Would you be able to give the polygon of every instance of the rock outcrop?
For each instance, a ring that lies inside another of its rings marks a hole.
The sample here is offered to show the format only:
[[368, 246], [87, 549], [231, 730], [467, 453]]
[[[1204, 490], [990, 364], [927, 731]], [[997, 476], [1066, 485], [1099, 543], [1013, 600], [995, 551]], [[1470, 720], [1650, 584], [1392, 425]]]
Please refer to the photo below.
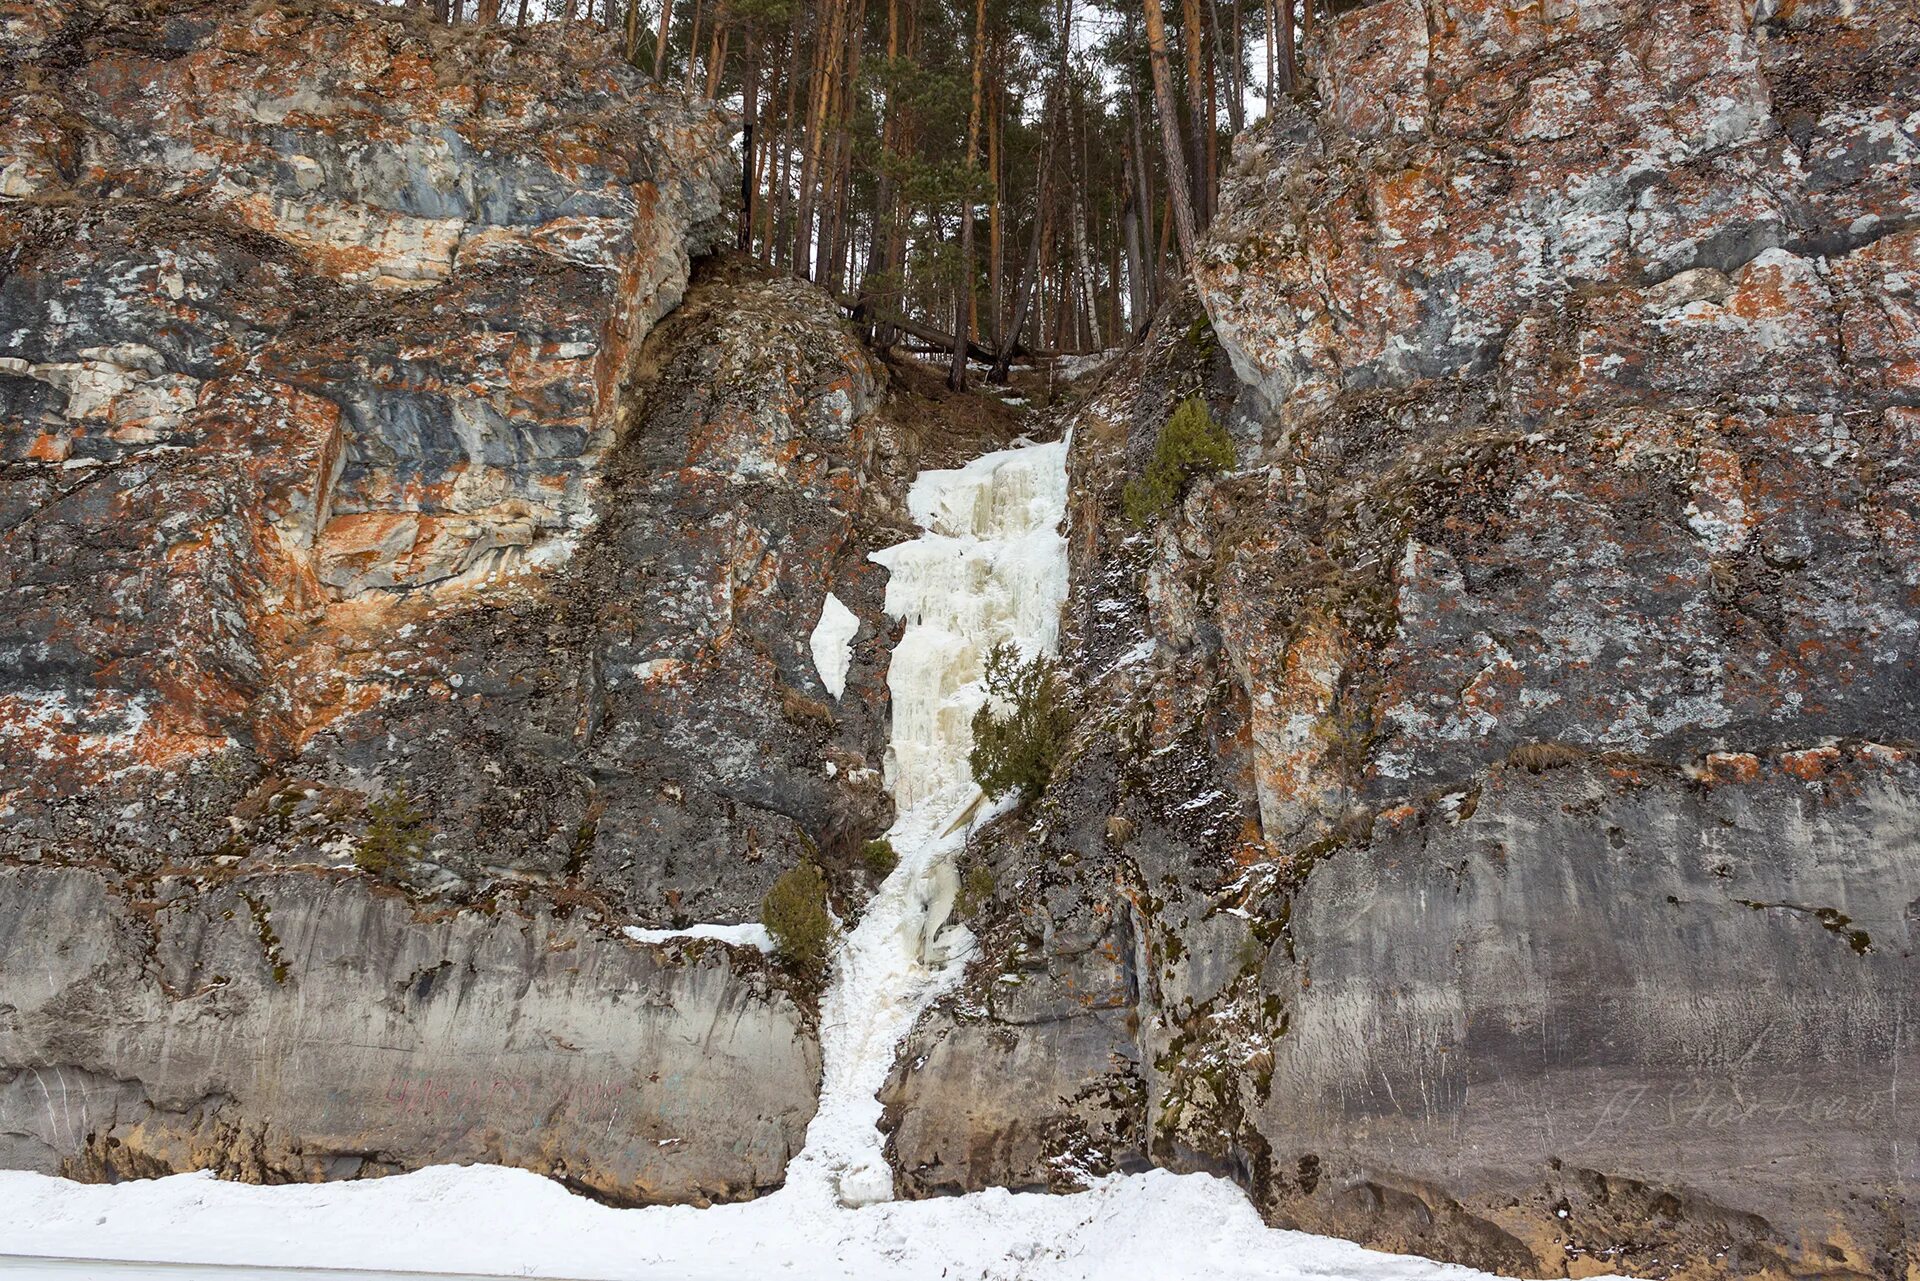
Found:
[[710, 242], [727, 185], [723, 121], [581, 50], [493, 35], [454, 35], [352, 7], [258, 10], [182, 3], [103, 9], [84, 4], [38, 6], [9, 62], [0, 163], [6, 277], [0, 289], [0, 395], [6, 419], [8, 591], [5, 651], [16, 657], [0, 720], [10, 729], [5, 805], [22, 815], [88, 771], [103, 781], [123, 766], [160, 766], [271, 736], [295, 742], [352, 697], [324, 669], [290, 675], [316, 630], [348, 630], [400, 594], [470, 578], [561, 550], [591, 519], [592, 477], [613, 436], [617, 397], [646, 330], [684, 292], [690, 257]]
[[[1198, 273], [1199, 309], [1165, 318], [1074, 421], [1070, 660], [1086, 707], [1075, 757], [1039, 804], [971, 852], [1001, 889], [977, 923], [987, 942], [965, 989], [925, 1018], [902, 1052], [887, 1097], [900, 1188], [920, 1195], [997, 1184], [1062, 1187], [1145, 1162], [1215, 1170], [1242, 1181], [1271, 1221], [1527, 1275], [1912, 1277], [1920, 1267], [1920, 1112], [1901, 1086], [1917, 1067], [1920, 792], [1920, 549], [1914, 542], [1920, 439], [1920, 183], [1920, 15], [1905, 3], [1508, 5], [1480, 0], [1391, 0], [1342, 15], [1322, 33], [1312, 94], [1242, 139]], [[1176, 401], [1198, 390], [1234, 433], [1240, 463], [1146, 530], [1128, 523], [1119, 497]]]
[[15, 866], [0, 869], [0, 970], [6, 977], [0, 1054], [0, 1164], [100, 1180], [202, 1169], [256, 1183], [361, 1177], [441, 1162], [487, 1161], [550, 1172], [576, 1189], [619, 1202], [729, 1200], [780, 1184], [812, 1108], [820, 1061], [802, 1011], [758, 953], [706, 941], [644, 947], [543, 905], [520, 913], [441, 912], [423, 918], [416, 904], [352, 875], [262, 874], [209, 881], [171, 875], [126, 884], [84, 868]]
[[[880, 573], [865, 552], [894, 538], [919, 439], [882, 400], [886, 377], [818, 290], [711, 257], [732, 184], [726, 119], [558, 32], [452, 31], [377, 5], [60, 2], [0, 10], [0, 626], [0, 1160], [93, 1178], [206, 1166], [257, 1181], [333, 1177], [472, 1159], [527, 1165], [616, 1202], [735, 1200], [778, 1185], [816, 1105], [820, 1055], [809, 986], [749, 946], [627, 938], [623, 930], [752, 921], [771, 881], [807, 856], [839, 869], [891, 813], [879, 777], [888, 717]], [[857, 616], [840, 697], [828, 692], [808, 641], [831, 596]]]

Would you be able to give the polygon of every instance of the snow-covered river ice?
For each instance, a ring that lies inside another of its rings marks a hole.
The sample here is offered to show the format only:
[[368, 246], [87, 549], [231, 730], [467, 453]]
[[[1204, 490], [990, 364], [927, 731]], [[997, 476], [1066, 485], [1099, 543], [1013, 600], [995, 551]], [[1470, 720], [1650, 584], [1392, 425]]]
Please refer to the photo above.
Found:
[[1053, 651], [1066, 586], [1066, 444], [1054, 443], [997, 451], [956, 469], [921, 474], [908, 501], [924, 535], [875, 555], [891, 572], [885, 608], [909, 624], [892, 657], [893, 735], [887, 774], [901, 815], [889, 834], [900, 863], [837, 946], [822, 1010], [823, 1083], [819, 1109], [781, 1190], [754, 1202], [708, 1208], [608, 1209], [527, 1170], [445, 1166], [364, 1182], [267, 1187], [223, 1183], [199, 1173], [102, 1187], [9, 1171], [0, 1177], [0, 1278], [182, 1275], [141, 1265], [34, 1261], [19, 1256], [190, 1262], [405, 1273], [734, 1281], [768, 1277], [920, 1281], [933, 1278], [1311, 1278], [1361, 1281], [1466, 1280], [1483, 1274], [1264, 1226], [1238, 1187], [1210, 1176], [1159, 1172], [1106, 1178], [1085, 1192], [1064, 1196], [996, 1191], [918, 1202], [893, 1202], [876, 1101], [899, 1042], [929, 1000], [958, 980], [974, 939], [950, 918], [957, 883], [952, 863], [969, 830], [990, 816], [966, 764], [983, 654], [1004, 640], [1032, 653]]

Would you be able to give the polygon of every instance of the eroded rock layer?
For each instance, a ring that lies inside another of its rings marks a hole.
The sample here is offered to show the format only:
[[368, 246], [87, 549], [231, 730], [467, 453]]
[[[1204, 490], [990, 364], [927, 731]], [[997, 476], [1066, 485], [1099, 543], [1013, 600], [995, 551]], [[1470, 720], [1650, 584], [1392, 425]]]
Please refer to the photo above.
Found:
[[[1322, 32], [1311, 94], [1242, 140], [1198, 274], [1200, 308], [1165, 317], [1074, 420], [1069, 654], [1085, 711], [1072, 760], [1037, 807], [970, 854], [1000, 887], [977, 923], [988, 943], [964, 991], [921, 1021], [888, 1087], [899, 1186], [919, 1195], [995, 1184], [1062, 1187], [1145, 1162], [1212, 1169], [1242, 1180], [1270, 1220], [1522, 1274], [1914, 1276], [1920, 1189], [1913, 1100], [1919, 898], [1920, 550], [1913, 541], [1920, 456], [1920, 183], [1920, 15], [1909, 3], [1508, 5], [1469, 0], [1392, 0], [1342, 15]], [[1143, 529], [1119, 501], [1176, 401], [1198, 391], [1233, 432], [1240, 464]]]
[[820, 1061], [803, 1013], [759, 954], [710, 942], [641, 947], [543, 905], [521, 913], [442, 912], [425, 917], [405, 897], [350, 875], [264, 874], [211, 881], [174, 875], [123, 883], [77, 867], [0, 868], [0, 965], [7, 976], [0, 1060], [0, 1164], [91, 1179], [137, 1177], [201, 1168], [254, 1183], [361, 1177], [437, 1163], [482, 1161], [533, 1168], [615, 1202], [732, 1200], [780, 1184], [812, 1108]]

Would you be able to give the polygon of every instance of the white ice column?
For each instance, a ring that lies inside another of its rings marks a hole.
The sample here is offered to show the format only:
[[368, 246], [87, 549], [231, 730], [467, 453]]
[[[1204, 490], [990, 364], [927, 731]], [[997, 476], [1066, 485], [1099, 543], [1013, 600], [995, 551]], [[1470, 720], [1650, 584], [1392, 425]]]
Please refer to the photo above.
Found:
[[972, 716], [985, 697], [980, 681], [985, 654], [998, 643], [1012, 642], [1029, 654], [1053, 651], [1067, 585], [1066, 545], [1061, 529], [1066, 503], [1065, 443], [1054, 443], [987, 454], [957, 469], [921, 473], [909, 492], [909, 508], [925, 534], [873, 555], [891, 573], [884, 608], [909, 624], [893, 653], [889, 675], [894, 720], [887, 774], [897, 805], [904, 810], [943, 793], [966, 793]]

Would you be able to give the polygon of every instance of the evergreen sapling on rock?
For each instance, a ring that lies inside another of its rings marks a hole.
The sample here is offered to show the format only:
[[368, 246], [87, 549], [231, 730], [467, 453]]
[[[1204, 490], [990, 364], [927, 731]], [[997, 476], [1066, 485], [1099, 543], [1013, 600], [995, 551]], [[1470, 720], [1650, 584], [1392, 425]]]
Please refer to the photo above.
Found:
[[996, 798], [1017, 789], [1024, 800], [1031, 800], [1043, 791], [1063, 753], [1073, 725], [1073, 716], [1055, 663], [1043, 655], [1024, 661], [1016, 647], [1005, 642], [991, 649], [984, 663], [988, 698], [976, 712], [971, 723], [973, 744], [968, 760], [974, 778], [990, 798]]
[[1143, 476], [1128, 481], [1122, 494], [1127, 518], [1138, 526], [1146, 526], [1179, 503], [1192, 477], [1231, 469], [1235, 463], [1234, 447], [1224, 428], [1215, 422], [1204, 398], [1195, 395], [1182, 402], [1159, 432], [1152, 457]]

